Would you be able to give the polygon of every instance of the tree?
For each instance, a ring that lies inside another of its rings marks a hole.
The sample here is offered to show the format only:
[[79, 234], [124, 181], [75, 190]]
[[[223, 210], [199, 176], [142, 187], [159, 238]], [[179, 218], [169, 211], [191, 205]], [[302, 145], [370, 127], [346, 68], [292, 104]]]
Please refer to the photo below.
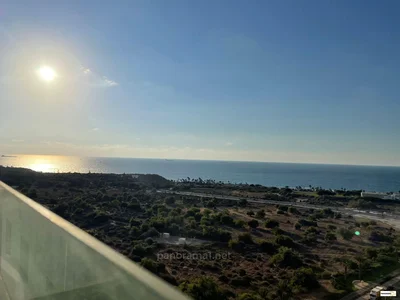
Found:
[[248, 224], [250, 228], [254, 228], [253, 229], [258, 227], [259, 226], [259, 222], [257, 220], [253, 219], [249, 221], [248, 220]]

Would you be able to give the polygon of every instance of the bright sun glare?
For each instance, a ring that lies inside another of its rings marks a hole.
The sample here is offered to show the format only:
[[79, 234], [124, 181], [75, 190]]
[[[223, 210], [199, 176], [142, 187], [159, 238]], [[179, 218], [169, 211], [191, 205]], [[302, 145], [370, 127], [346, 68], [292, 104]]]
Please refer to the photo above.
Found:
[[38, 72], [39, 78], [47, 82], [50, 82], [54, 80], [57, 75], [55, 71], [51, 67], [45, 66], [43, 66], [39, 68]]

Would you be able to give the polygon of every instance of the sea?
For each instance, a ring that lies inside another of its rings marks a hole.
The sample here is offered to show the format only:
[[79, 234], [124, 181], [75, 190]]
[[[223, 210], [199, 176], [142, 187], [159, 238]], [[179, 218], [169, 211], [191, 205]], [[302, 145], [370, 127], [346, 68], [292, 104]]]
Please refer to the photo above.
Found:
[[158, 174], [168, 179], [174, 180], [183, 179], [212, 179], [218, 181], [237, 183], [260, 184], [265, 186], [288, 187], [321, 187], [327, 189], [336, 189], [361, 190], [383, 192], [400, 192], [400, 167], [342, 165], [256, 162], [210, 161], [200, 160], [116, 158], [28, 155], [18, 155], [14, 156], [0, 157], [0, 165], [5, 166], [22, 167], [41, 172], [116, 173], [121, 174], [125, 173]]

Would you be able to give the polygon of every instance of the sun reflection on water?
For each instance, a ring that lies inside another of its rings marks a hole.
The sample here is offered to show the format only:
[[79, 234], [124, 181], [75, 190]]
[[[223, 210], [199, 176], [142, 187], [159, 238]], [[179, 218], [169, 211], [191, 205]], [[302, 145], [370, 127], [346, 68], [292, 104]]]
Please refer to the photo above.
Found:
[[58, 168], [57, 170], [56, 165], [49, 163], [34, 163], [30, 165], [29, 164], [28, 168], [34, 170], [34, 171], [43, 172], [57, 172]]
[[0, 161], [0, 165], [6, 166], [21, 167], [31, 169], [38, 172], [50, 173], [65, 172], [82, 172], [84, 173], [90, 171], [90, 169], [84, 159], [77, 157], [60, 156], [48, 155], [18, 155], [10, 157], [1, 157]]

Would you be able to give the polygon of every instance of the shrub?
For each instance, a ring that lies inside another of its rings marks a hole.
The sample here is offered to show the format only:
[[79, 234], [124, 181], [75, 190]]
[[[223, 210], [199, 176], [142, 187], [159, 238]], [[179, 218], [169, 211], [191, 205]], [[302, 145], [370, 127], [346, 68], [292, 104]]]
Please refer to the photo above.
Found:
[[296, 230], [300, 230], [302, 226], [301, 225], [298, 221], [294, 226]]
[[158, 237], [160, 236], [160, 232], [158, 231], [153, 227], [151, 227], [151, 228], [141, 235], [140, 237], [146, 239], [144, 238], [153, 237]]
[[289, 247], [290, 248], [294, 248], [296, 245], [294, 241], [290, 237], [283, 235], [277, 235], [275, 239], [275, 243], [281, 246]]
[[274, 228], [279, 227], [279, 222], [275, 220], [271, 219], [268, 219], [264, 224], [265, 227], [268, 228]]
[[152, 272], [153, 273], [157, 274], [160, 270], [157, 262], [151, 259], [147, 258], [142, 258], [140, 265], [145, 268]]
[[278, 266], [282, 268], [288, 267], [291, 268], [297, 268], [303, 265], [301, 258], [292, 250], [286, 247], [280, 247], [278, 251], [278, 253], [271, 257], [270, 262], [271, 263]]
[[265, 217], [265, 215], [266, 215], [264, 210], [262, 209], [260, 210], [258, 210], [256, 214], [256, 217], [261, 219]]
[[289, 207], [288, 212], [292, 214], [297, 214], [300, 212], [294, 207]]
[[334, 230], [338, 228], [334, 225], [328, 225], [328, 229], [330, 230]]
[[315, 274], [311, 268], [306, 268], [302, 267], [294, 272], [292, 277], [290, 281], [290, 285], [294, 288], [299, 288], [303, 291], [305, 292], [318, 287], [320, 286]]
[[374, 248], [368, 247], [370, 248], [365, 249], [365, 252], [368, 258], [373, 259], [377, 258], [378, 254], [378, 250]]
[[153, 239], [149, 237], [150, 238], [146, 238], [145, 241], [148, 245], [152, 245], [154, 242], [154, 240]]
[[323, 214], [328, 217], [333, 217], [335, 213], [329, 208], [324, 208], [322, 211]]
[[344, 228], [340, 228], [339, 230], [339, 234], [341, 235], [343, 239], [348, 240], [352, 239], [352, 238], [354, 234], [353, 232], [349, 230]]
[[234, 250], [239, 252], [243, 251], [245, 247], [245, 243], [241, 241], [234, 240], [230, 240], [228, 244], [229, 247]]
[[366, 228], [367, 227], [369, 226], [369, 222], [361, 222], [361, 226]]
[[381, 254], [381, 253], [377, 256], [376, 260], [381, 263], [384, 264], [396, 264], [397, 262], [397, 260], [395, 256], [393, 255]]
[[252, 216], [254, 216], [255, 213], [254, 212], [250, 210], [250, 211], [247, 212], [247, 215]]
[[210, 226], [203, 226], [203, 230], [202, 234], [204, 238], [207, 238], [211, 240], [218, 240], [223, 242], [227, 242], [231, 239], [231, 235], [230, 232], [222, 230], [219, 228], [214, 227]]
[[319, 277], [322, 279], [329, 279], [331, 278], [331, 274], [330, 272], [325, 270], [325, 271], [322, 272]]
[[249, 221], [248, 220], [248, 224], [250, 228], [257, 228], [259, 226], [259, 222], [257, 220], [253, 219]]
[[165, 200], [165, 202], [167, 205], [171, 205], [175, 203], [175, 198], [171, 196], [169, 198], [168, 196]]
[[241, 199], [239, 202], [239, 206], [243, 207], [247, 206], [248, 203], [246, 199]]
[[143, 257], [147, 254], [148, 254], [147, 250], [140, 244], [136, 245], [135, 245], [132, 250], [132, 254], [134, 254], [138, 256]]
[[272, 231], [273, 234], [277, 236], [280, 235], [284, 234], [284, 231], [282, 229], [278, 228], [274, 228]]
[[305, 235], [304, 238], [301, 239], [301, 243], [308, 245], [312, 245], [317, 243], [317, 238], [315, 234], [307, 234], [309, 235]]
[[334, 218], [337, 219], [341, 219], [342, 218], [342, 214], [338, 212], [334, 214]]
[[204, 299], [213, 300], [226, 300], [227, 298], [224, 292], [214, 280], [210, 277], [200, 277], [191, 283], [185, 282], [179, 285], [179, 289], [190, 296], [196, 300], [206, 300]]
[[272, 254], [276, 253], [278, 247], [279, 246], [274, 243], [264, 240], [263, 240], [259, 242], [259, 244], [261, 251], [266, 252], [264, 253]]
[[234, 223], [234, 221], [232, 217], [228, 215], [222, 215], [220, 219], [221, 223], [227, 225], [233, 225]]
[[305, 233], [306, 235], [313, 234], [319, 234], [319, 230], [315, 227], [310, 227], [306, 229]]
[[282, 205], [278, 205], [278, 210], [283, 210], [281, 211], [287, 212], [288, 210], [288, 206]]
[[140, 231], [138, 227], [134, 226], [131, 227], [129, 232], [130, 236], [134, 237], [138, 237], [140, 235]]
[[237, 300], [263, 300], [263, 299], [260, 295], [252, 293], [244, 293], [240, 294], [237, 298]]
[[246, 222], [244, 220], [238, 219], [234, 221], [234, 226], [240, 228], [246, 227], [245, 226]]
[[332, 241], [337, 240], [336, 235], [332, 232], [328, 232], [327, 234], [326, 232], [325, 239], [327, 241]]
[[252, 236], [248, 233], [242, 233], [244, 234], [239, 234], [238, 239], [238, 240], [247, 244], [249, 244], [253, 243], [253, 241]]

